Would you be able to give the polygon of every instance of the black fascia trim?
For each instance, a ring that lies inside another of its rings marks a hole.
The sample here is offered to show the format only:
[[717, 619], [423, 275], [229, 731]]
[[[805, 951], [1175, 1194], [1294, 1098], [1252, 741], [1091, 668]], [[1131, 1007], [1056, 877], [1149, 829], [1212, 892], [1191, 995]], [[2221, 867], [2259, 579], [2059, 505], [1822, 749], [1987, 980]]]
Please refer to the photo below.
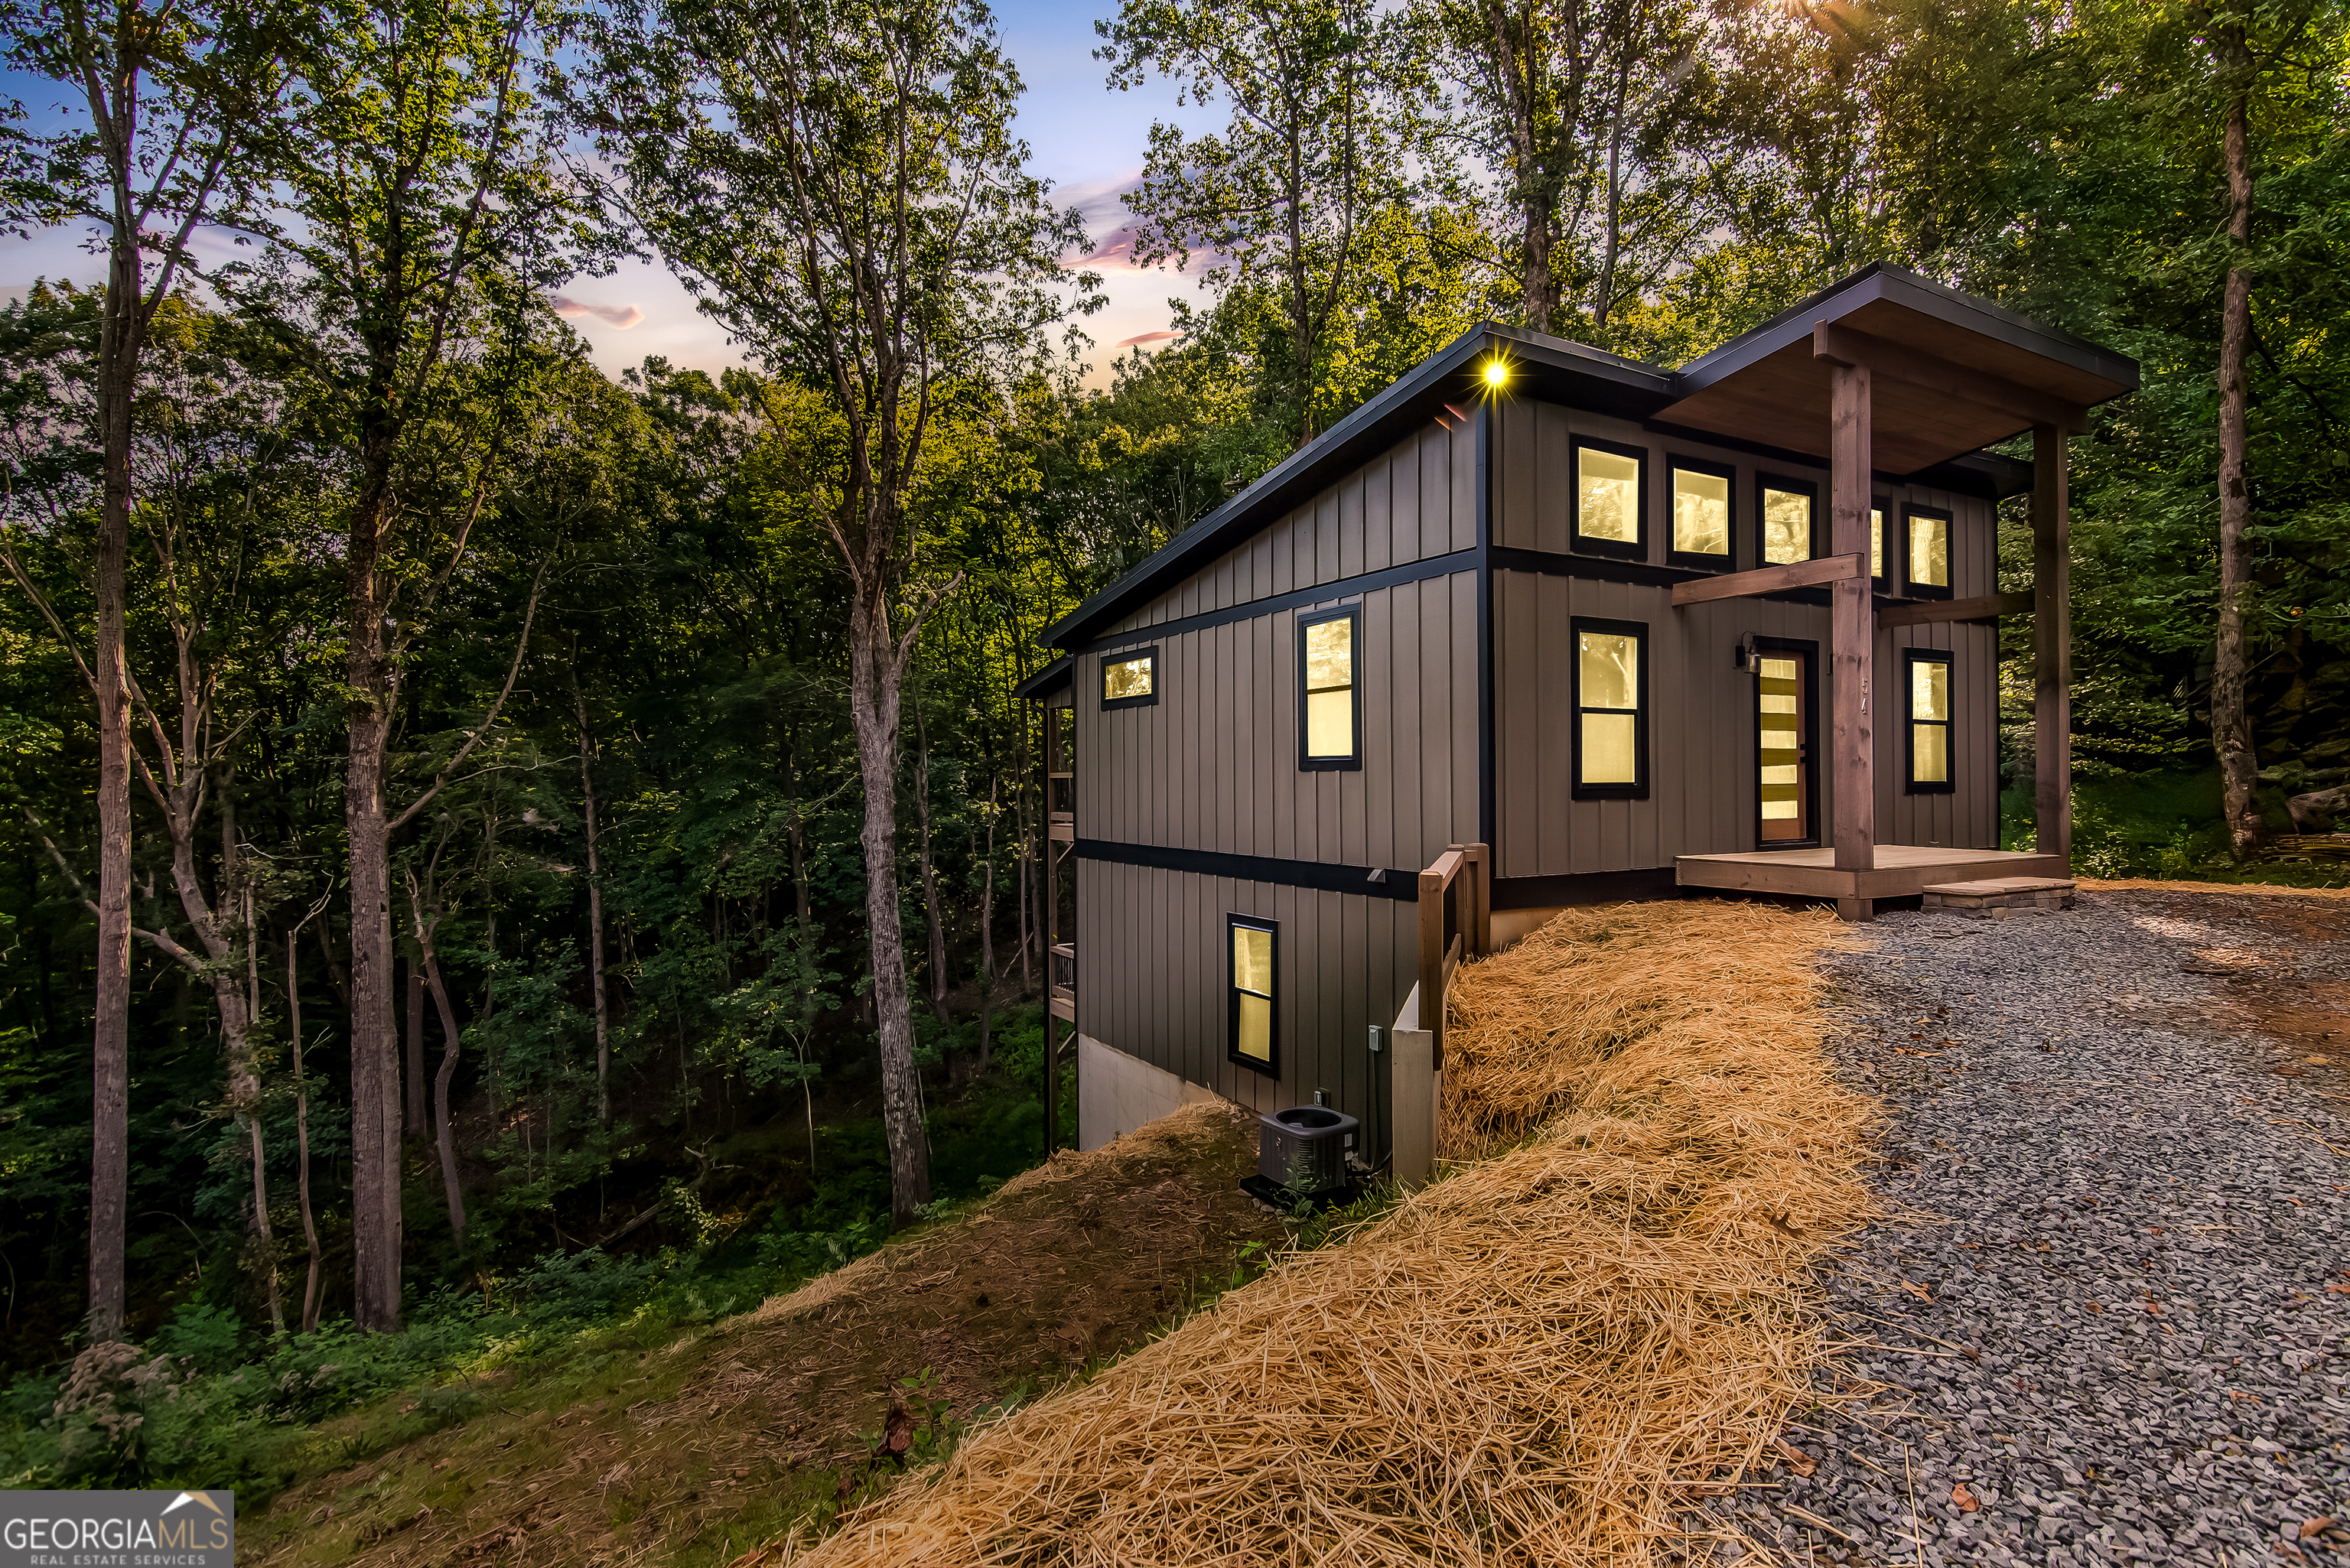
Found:
[[[1768, 848], [1819, 848], [1825, 842], [1820, 808], [1822, 774], [1815, 761], [1821, 753], [1818, 739], [1819, 722], [1817, 701], [1821, 683], [1820, 640], [1757, 634], [1752, 642], [1758, 653], [1777, 651], [1799, 654], [1804, 658], [1803, 722], [1798, 740], [1807, 755], [1804, 812], [1811, 831], [1804, 839], [1769, 840]], [[1750, 712], [1752, 742], [1749, 749], [1757, 791], [1752, 826], [1756, 848], [1762, 849], [1759, 766], [1761, 732], [1759, 702]]]
[[1941, 285], [1908, 270], [1880, 260], [1802, 300], [1731, 341], [1682, 367], [1679, 374], [1683, 396], [1700, 390], [1808, 336], [1816, 322], [1836, 320], [1867, 304], [1882, 299], [2103, 379], [2125, 391], [2136, 391], [2140, 385], [2138, 363], [2049, 325]]
[[1250, 601], [1232, 607], [1106, 636], [1083, 646], [1079, 652], [1100, 652], [1347, 598], [1432, 577], [1456, 575], [1476, 569], [1476, 550], [1467, 549]]
[[1803, 560], [1813, 560], [1820, 557], [1821, 486], [1817, 481], [1799, 479], [1787, 475], [1758, 471], [1754, 484], [1753, 562], [1756, 568], [1773, 564], [1765, 556], [1765, 496], [1773, 488], [1784, 493], [1803, 493], [1809, 497], [1807, 549]]
[[1653, 901], [1683, 898], [1673, 867], [1607, 872], [1494, 878], [1490, 907], [1498, 912], [1617, 902]]
[[[1227, 979], [1227, 1060], [1277, 1081], [1280, 1076], [1281, 1045], [1281, 944], [1279, 922], [1266, 918], [1228, 911], [1224, 924], [1224, 941]], [[1234, 973], [1235, 948], [1232, 936], [1236, 929], [1265, 931], [1271, 938], [1273, 986], [1266, 998], [1270, 1004], [1267, 1031], [1268, 1057], [1261, 1060], [1243, 1054], [1238, 1048], [1239, 1001], [1242, 992]]]
[[1924, 487], [1940, 489], [1994, 502], [2030, 493], [2033, 486], [2033, 464], [1991, 451], [1978, 451], [1929, 466], [1908, 477], [1907, 483]]
[[1492, 412], [1489, 403], [1481, 409], [1477, 452], [1478, 465], [1474, 542], [1476, 566], [1474, 614], [1476, 644], [1479, 841], [1492, 847], [1495, 844], [1497, 805], [1496, 735], [1494, 719], [1494, 640], [1492, 540], [1494, 472]]
[[[1738, 475], [1737, 465], [1677, 452], [1669, 448], [1664, 460], [1667, 513], [1663, 524], [1668, 563], [1700, 576], [1717, 576], [1736, 569], [1736, 493]], [[1724, 479], [1729, 483], [1726, 552], [1719, 556], [1679, 550], [1674, 544], [1677, 512], [1673, 476], [1678, 470]]]
[[[1649, 555], [1651, 453], [1649, 447], [1593, 436], [1569, 434], [1568, 485], [1574, 509], [1569, 530], [1569, 549], [1580, 554], [1646, 562]], [[1580, 468], [1581, 452], [1586, 448], [1635, 462], [1636, 538], [1630, 543], [1589, 537], [1582, 534]]]
[[[1650, 623], [1586, 617], [1570, 617], [1567, 657], [1569, 661], [1571, 735], [1569, 748], [1570, 797], [1577, 800], [1648, 799], [1650, 794]], [[1632, 637], [1636, 641], [1637, 675], [1634, 710], [1635, 780], [1629, 784], [1586, 784], [1581, 777], [1585, 709], [1581, 701], [1582, 664], [1579, 638], [1586, 630], [1607, 635]]]
[[1902, 508], [1900, 534], [1902, 583], [1908, 597], [1923, 600], [1950, 600], [1954, 596], [1953, 585], [1919, 584], [1910, 580], [1908, 575], [1912, 556], [1911, 521], [1918, 517], [1937, 519], [1945, 524], [1946, 569], [1954, 572], [1957, 540], [1957, 520], [1950, 510], [1935, 506], [1905, 504]]
[[[1945, 702], [1955, 703], [1955, 662], [1954, 650], [1905, 647], [1899, 649], [1902, 673], [1901, 699], [1904, 791], [1910, 794], [1945, 794], [1956, 793], [1957, 768], [1951, 742], [1955, 736], [1955, 720], [1920, 721], [1914, 716], [1914, 666], [1922, 663], [1939, 663], [1945, 667]], [[1946, 779], [1939, 782], [1919, 782], [1917, 777], [1915, 742], [1918, 723], [1939, 723], [1944, 730]]]
[[[1159, 694], [1159, 648], [1155, 644], [1142, 648], [1120, 649], [1116, 659], [1105, 658], [1099, 661], [1098, 670], [1104, 687], [1099, 704], [1100, 709], [1106, 711], [1157, 705]], [[1111, 666], [1137, 661], [1147, 658], [1150, 665], [1150, 691], [1145, 695], [1113, 699], [1107, 695], [1107, 673]]]
[[1054, 660], [1038, 672], [1014, 687], [1013, 695], [1016, 698], [1036, 700], [1074, 683], [1075, 659], [1072, 656], [1065, 655]]
[[1249, 856], [1180, 847], [1078, 838], [1073, 848], [1077, 858], [1103, 863], [1167, 870], [1271, 885], [1414, 903], [1418, 900], [1418, 873], [1413, 871]]
[[[1295, 691], [1297, 711], [1298, 769], [1302, 772], [1359, 772], [1363, 765], [1363, 705], [1362, 649], [1363, 620], [1360, 600], [1335, 608], [1295, 617]], [[1352, 752], [1345, 756], [1318, 756], [1309, 753], [1305, 649], [1306, 634], [1311, 627], [1340, 619], [1350, 622], [1349, 647]]]
[[[1538, 575], [1575, 577], [1648, 587], [1669, 587], [1678, 583], [1716, 576], [1721, 573], [1576, 556], [1511, 546], [1493, 546], [1490, 569]], [[1745, 597], [1813, 606], [1831, 605], [1832, 591], [1825, 587], [1804, 587], [1752, 595]], [[1885, 595], [1872, 596], [1875, 607], [1885, 608], [1894, 601]]]

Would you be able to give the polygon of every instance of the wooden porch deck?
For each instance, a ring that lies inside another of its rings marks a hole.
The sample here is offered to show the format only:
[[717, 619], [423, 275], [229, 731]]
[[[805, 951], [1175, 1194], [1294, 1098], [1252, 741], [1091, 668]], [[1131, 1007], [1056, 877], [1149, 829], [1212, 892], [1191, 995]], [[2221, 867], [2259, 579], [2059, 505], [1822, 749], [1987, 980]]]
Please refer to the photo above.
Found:
[[1998, 877], [2067, 877], [2071, 874], [2064, 856], [1883, 844], [1875, 848], [1873, 870], [1837, 870], [1832, 847], [1676, 857], [1675, 870], [1678, 886], [1761, 892], [1812, 898], [1877, 899], [1918, 896], [1927, 885]]

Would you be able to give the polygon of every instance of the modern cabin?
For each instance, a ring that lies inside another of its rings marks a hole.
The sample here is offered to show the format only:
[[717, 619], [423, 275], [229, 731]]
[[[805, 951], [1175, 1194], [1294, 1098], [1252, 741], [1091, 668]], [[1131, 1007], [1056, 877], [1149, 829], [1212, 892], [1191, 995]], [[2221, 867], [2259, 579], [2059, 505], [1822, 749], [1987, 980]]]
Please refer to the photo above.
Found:
[[[2137, 388], [2136, 363], [2056, 329], [1887, 265], [1854, 275], [1677, 371], [1492, 323], [1465, 333], [1049, 630], [1063, 657], [1020, 690], [1045, 708], [1054, 923], [1053, 1012], [1076, 1038], [1079, 1142], [1089, 1148], [1191, 1098], [1216, 1095], [1263, 1111], [1323, 1098], [1362, 1121], [1365, 1164], [1425, 1162], [1426, 1072], [1440, 1064], [1440, 1016], [1419, 1027], [1419, 995], [1440, 993], [1446, 955], [1508, 941], [1567, 905], [1721, 889], [1831, 899], [1847, 919], [1941, 882], [2064, 874], [2070, 853], [2064, 442], [2094, 406]], [[2039, 853], [1999, 851], [1998, 620], [2034, 617]], [[2029, 591], [1999, 591], [1997, 504], [2031, 494], [2036, 576]], [[2030, 431], [2031, 463], [1981, 450]]]

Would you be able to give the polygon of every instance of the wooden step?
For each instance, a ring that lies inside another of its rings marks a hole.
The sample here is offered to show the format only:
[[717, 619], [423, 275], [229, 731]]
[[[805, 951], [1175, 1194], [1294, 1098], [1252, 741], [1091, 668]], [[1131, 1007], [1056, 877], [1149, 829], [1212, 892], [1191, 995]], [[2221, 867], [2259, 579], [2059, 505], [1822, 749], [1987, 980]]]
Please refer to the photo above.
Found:
[[1977, 918], [2003, 919], [2022, 910], [2055, 910], [2073, 907], [2076, 885], [2070, 879], [2020, 877], [1926, 885], [1922, 889], [1923, 907]]

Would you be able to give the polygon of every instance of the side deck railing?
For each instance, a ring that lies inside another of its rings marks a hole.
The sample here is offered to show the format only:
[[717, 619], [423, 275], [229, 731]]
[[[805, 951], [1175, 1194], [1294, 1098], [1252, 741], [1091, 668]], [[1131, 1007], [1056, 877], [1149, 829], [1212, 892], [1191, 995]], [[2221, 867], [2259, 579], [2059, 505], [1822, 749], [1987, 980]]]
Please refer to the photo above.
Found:
[[1492, 861], [1490, 846], [1451, 845], [1419, 875], [1419, 983], [1392, 1033], [1390, 1084], [1392, 1175], [1406, 1187], [1417, 1187], [1432, 1174], [1439, 1149], [1443, 1049], [1450, 982], [1462, 961], [1492, 951]]
[[1419, 875], [1419, 967], [1420, 1026], [1434, 1035], [1435, 1070], [1441, 1070], [1448, 989], [1451, 975], [1463, 958], [1491, 952], [1491, 849], [1486, 844], [1451, 845]]

